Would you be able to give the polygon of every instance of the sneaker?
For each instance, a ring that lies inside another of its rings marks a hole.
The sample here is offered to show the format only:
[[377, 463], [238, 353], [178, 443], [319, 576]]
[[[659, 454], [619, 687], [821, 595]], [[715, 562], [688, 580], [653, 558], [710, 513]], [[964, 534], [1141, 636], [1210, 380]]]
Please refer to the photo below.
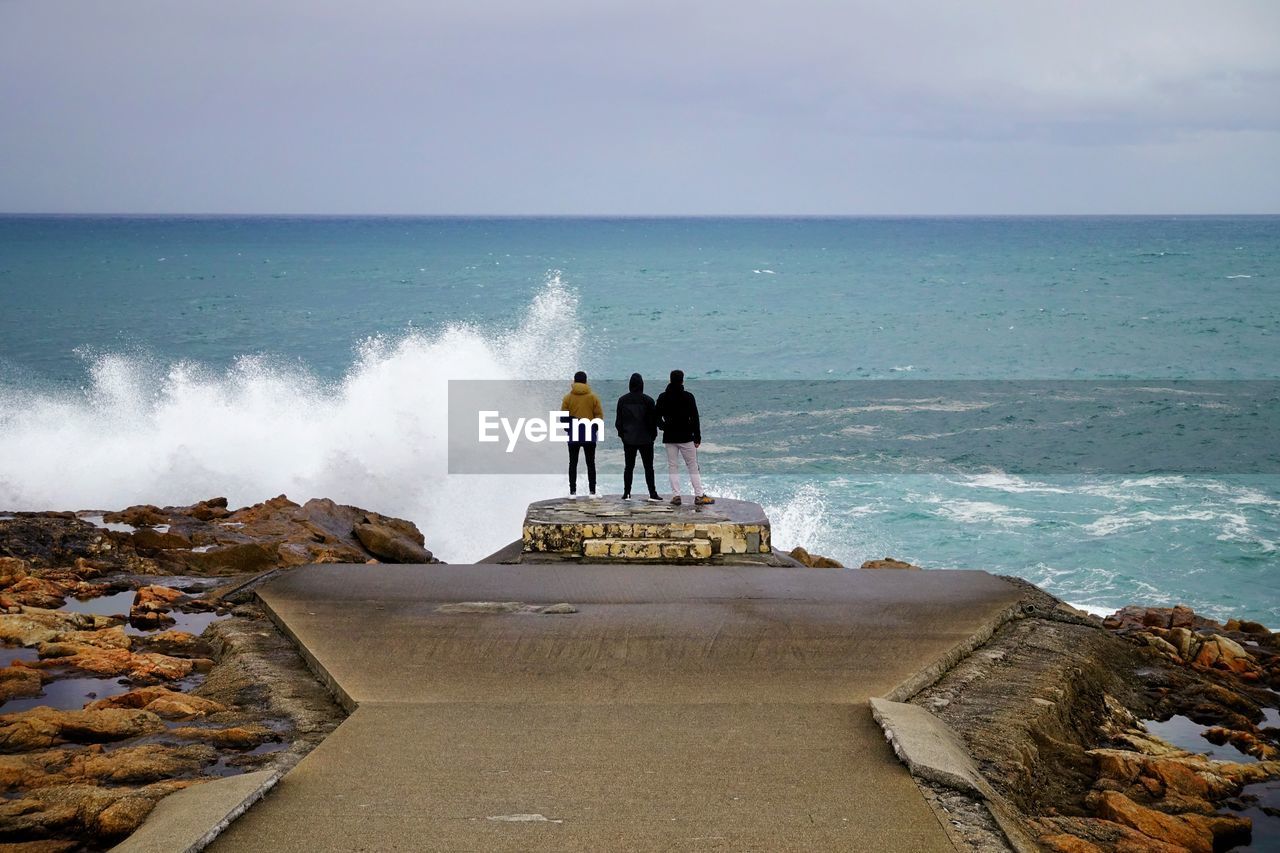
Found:
[[661, 502], [662, 498], [657, 494], [653, 494], [649, 496], [645, 499], [649, 502]]
[[594, 491], [593, 491], [589, 493], [589, 498], [592, 499], [596, 499], [600, 496]]
[[670, 503], [673, 506], [680, 506], [682, 502], [681, 500], [681, 496], [677, 494], [671, 498]]
[[572, 492], [567, 496], [571, 500], [577, 500], [579, 496], [576, 493]]
[[705, 494], [696, 497], [694, 501], [695, 505], [706, 505], [715, 504], [715, 499]]
[[621, 500], [626, 501], [632, 500], [630, 494], [624, 494], [621, 496]]

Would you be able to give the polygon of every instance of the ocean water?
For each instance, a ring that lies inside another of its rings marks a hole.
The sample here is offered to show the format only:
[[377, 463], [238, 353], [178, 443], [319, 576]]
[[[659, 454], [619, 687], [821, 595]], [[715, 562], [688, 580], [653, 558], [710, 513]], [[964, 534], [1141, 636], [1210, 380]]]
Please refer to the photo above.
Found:
[[[938, 412], [984, 411], [972, 380], [1138, 381], [1164, 408], [1126, 430], [1125, 441], [1162, 448], [1182, 426], [1174, 380], [1210, 380], [1225, 388], [1280, 377], [1280, 217], [901, 218], [897, 219], [585, 219], [0, 217], [0, 510], [113, 508], [134, 502], [183, 503], [218, 494], [242, 504], [285, 493], [298, 500], [322, 495], [415, 519], [444, 560], [477, 559], [516, 537], [525, 504], [564, 489], [559, 477], [447, 476], [445, 403], [449, 378], [566, 379], [579, 367], [602, 381], [642, 371], [655, 393], [669, 369], [681, 366], [704, 401], [703, 475], [714, 492], [759, 500], [769, 509], [780, 545], [800, 544], [852, 564], [889, 554], [933, 568], [979, 568], [1026, 577], [1073, 602], [1104, 610], [1130, 603], [1188, 603], [1211, 615], [1249, 617], [1280, 627], [1280, 478], [1274, 465], [1084, 466], [989, 464], [987, 428], [962, 423], [949, 431], [951, 444], [976, 448], [967, 465], [912, 448]], [[1231, 422], [1243, 445], [1269, 442], [1275, 427], [1275, 397]], [[893, 419], [840, 401], [893, 379]], [[802, 410], [765, 388], [823, 388]], [[605, 453], [602, 486], [620, 490], [618, 465]], [[898, 440], [892, 453], [866, 449], [871, 436]]]

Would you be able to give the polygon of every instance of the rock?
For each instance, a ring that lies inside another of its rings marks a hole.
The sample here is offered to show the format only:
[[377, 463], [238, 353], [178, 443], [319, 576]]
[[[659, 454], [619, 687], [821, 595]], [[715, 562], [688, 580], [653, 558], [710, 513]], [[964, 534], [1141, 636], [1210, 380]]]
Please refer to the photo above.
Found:
[[1202, 735], [1207, 741], [1216, 745], [1232, 744], [1235, 748], [1244, 753], [1266, 761], [1274, 760], [1280, 757], [1280, 749], [1268, 743], [1252, 733], [1224, 728], [1219, 726], [1206, 728]]
[[833, 559], [824, 556], [811, 554], [802, 547], [798, 546], [789, 551], [789, 556], [806, 567], [815, 568], [844, 568], [844, 565]]
[[1218, 627], [1218, 623], [1197, 615], [1183, 604], [1172, 608], [1133, 606], [1125, 607], [1113, 614], [1104, 618], [1104, 627], [1114, 630], [1141, 629], [1155, 627], [1165, 629], [1182, 627], [1190, 629]]
[[277, 544], [268, 542], [248, 542], [215, 548], [202, 553], [190, 552], [177, 555], [186, 566], [200, 574], [219, 575], [256, 573], [276, 566], [280, 561]]
[[1045, 848], [1054, 853], [1104, 853], [1103, 849], [1092, 843], [1072, 835], [1060, 833], [1056, 834], [1041, 836], [1038, 840]]
[[171, 629], [154, 634], [144, 639], [147, 649], [171, 656], [200, 657], [211, 657], [213, 653], [212, 647], [197, 636], [188, 632]]
[[1168, 815], [1140, 805], [1125, 795], [1108, 791], [1094, 792], [1089, 795], [1086, 802], [1100, 817], [1131, 828], [1149, 837], [1168, 844], [1180, 846], [1193, 853], [1213, 853], [1213, 832], [1201, 816], [1180, 816]]
[[128, 834], [138, 827], [150, 812], [158, 800], [172, 792], [190, 786], [190, 781], [171, 781], [152, 784], [142, 788], [107, 788], [83, 784], [58, 785], [39, 789], [22, 799], [0, 805], [0, 825], [6, 825], [25, 836], [49, 834], [75, 827], [102, 839], [116, 839]]
[[245, 725], [218, 729], [214, 728], [184, 727], [171, 729], [169, 735], [187, 739], [204, 741], [220, 748], [244, 750], [254, 748], [266, 742], [280, 740], [272, 730], [260, 725]]
[[74, 646], [88, 646], [105, 649], [129, 649], [131, 645], [131, 638], [124, 631], [122, 625], [96, 630], [84, 630], [63, 632], [55, 637], [53, 642], [59, 644], [68, 644]]
[[1189, 661], [1194, 658], [1200, 647], [1201, 640], [1186, 627], [1171, 628], [1165, 638], [1174, 647], [1179, 657], [1184, 661]]
[[153, 612], [163, 612], [171, 609], [175, 603], [179, 602], [186, 598], [185, 593], [172, 588], [155, 585], [140, 587], [136, 593], [130, 611]]
[[19, 665], [0, 668], [0, 703], [16, 698], [26, 698], [39, 696], [43, 688], [41, 675], [38, 670]]
[[119, 708], [142, 709], [167, 719], [188, 719], [228, 710], [227, 706], [215, 701], [176, 691], [160, 686], [149, 686], [95, 701], [86, 706], [86, 710], [94, 710], [106, 708]]
[[430, 563], [434, 561], [433, 555], [423, 547], [420, 532], [415, 538], [407, 534], [402, 527], [389, 524], [384, 521], [383, 523], [360, 523], [355, 525], [354, 534], [359, 541], [373, 556], [396, 563]]
[[136, 505], [121, 511], [103, 513], [104, 522], [129, 525], [138, 528], [148, 528], [169, 524], [169, 514], [152, 505]]
[[43, 658], [38, 666], [68, 666], [103, 677], [124, 676], [137, 683], [145, 684], [182, 678], [190, 674], [196, 667], [195, 660], [180, 658], [150, 652], [137, 653], [124, 649], [102, 649], [91, 646], [74, 646], [63, 644], [46, 644], [40, 647]]
[[1158, 651], [1176, 660], [1181, 661], [1181, 659], [1178, 648], [1168, 641], [1151, 633], [1143, 632], [1139, 632], [1136, 636]]
[[218, 759], [217, 749], [203, 744], [172, 746], [160, 744], [145, 744], [115, 749], [110, 752], [85, 754], [74, 759], [67, 768], [67, 774], [73, 778], [116, 784], [137, 784], [153, 782], [196, 772]]
[[920, 567], [908, 562], [889, 557], [879, 560], [873, 560], [867, 561], [862, 564], [861, 568], [866, 569], [889, 569], [912, 570], [920, 570]]
[[0, 614], [0, 643], [32, 647], [44, 642], [52, 641], [68, 630], [94, 630], [115, 625], [117, 621], [107, 617], [23, 607], [23, 612], [15, 614]]
[[4, 843], [0, 843], [0, 853], [71, 853], [81, 847], [79, 841], [60, 839], [42, 839], [44, 840]]
[[164, 729], [164, 724], [157, 715], [145, 711], [125, 709], [112, 709], [65, 711], [42, 706], [30, 710], [12, 714], [0, 715], [0, 752], [13, 752], [47, 748], [61, 742], [98, 742], [119, 740], [151, 733]]
[[138, 529], [132, 533], [131, 538], [133, 546], [140, 551], [152, 551], [178, 549], [188, 549], [192, 547], [191, 541], [185, 537], [171, 532], [161, 533], [151, 528], [145, 527]]
[[1204, 641], [1193, 661], [1196, 665], [1230, 671], [1235, 673], [1256, 672], [1258, 667], [1253, 656], [1233, 640], [1221, 635], [1213, 635]]
[[29, 568], [25, 560], [14, 557], [0, 557], [0, 589], [7, 587], [27, 577], [29, 573]]
[[34, 576], [27, 576], [9, 586], [5, 591], [6, 597], [18, 604], [47, 609], [56, 609], [64, 606], [67, 591], [63, 586], [55, 582]]

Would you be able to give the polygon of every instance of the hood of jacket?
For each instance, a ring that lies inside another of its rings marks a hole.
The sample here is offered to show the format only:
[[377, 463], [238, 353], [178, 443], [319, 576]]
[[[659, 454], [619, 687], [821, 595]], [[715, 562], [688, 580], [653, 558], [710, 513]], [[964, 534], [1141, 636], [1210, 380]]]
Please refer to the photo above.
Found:
[[573, 382], [570, 393], [574, 395], [588, 395], [593, 392], [588, 383]]
[[679, 392], [684, 390], [683, 383], [669, 383], [666, 388], [666, 391], [671, 392]]
[[643, 379], [640, 373], [633, 373], [630, 378], [629, 383], [629, 390], [632, 392], [642, 392], [644, 387]]

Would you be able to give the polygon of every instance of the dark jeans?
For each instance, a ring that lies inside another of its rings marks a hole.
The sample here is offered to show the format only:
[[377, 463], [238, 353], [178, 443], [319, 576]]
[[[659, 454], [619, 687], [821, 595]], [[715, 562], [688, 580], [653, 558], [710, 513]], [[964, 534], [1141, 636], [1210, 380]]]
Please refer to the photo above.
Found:
[[624, 495], [631, 495], [636, 454], [639, 453], [643, 464], [647, 488], [649, 496], [656, 496], [654, 465], [654, 443], [635, 445], [624, 443]]
[[593, 494], [596, 490], [596, 477], [595, 456], [596, 446], [594, 442], [577, 442], [569, 441], [568, 445], [569, 455], [569, 485], [571, 494], [577, 494], [577, 470], [579, 453], [580, 449], [585, 457], [589, 489]]

